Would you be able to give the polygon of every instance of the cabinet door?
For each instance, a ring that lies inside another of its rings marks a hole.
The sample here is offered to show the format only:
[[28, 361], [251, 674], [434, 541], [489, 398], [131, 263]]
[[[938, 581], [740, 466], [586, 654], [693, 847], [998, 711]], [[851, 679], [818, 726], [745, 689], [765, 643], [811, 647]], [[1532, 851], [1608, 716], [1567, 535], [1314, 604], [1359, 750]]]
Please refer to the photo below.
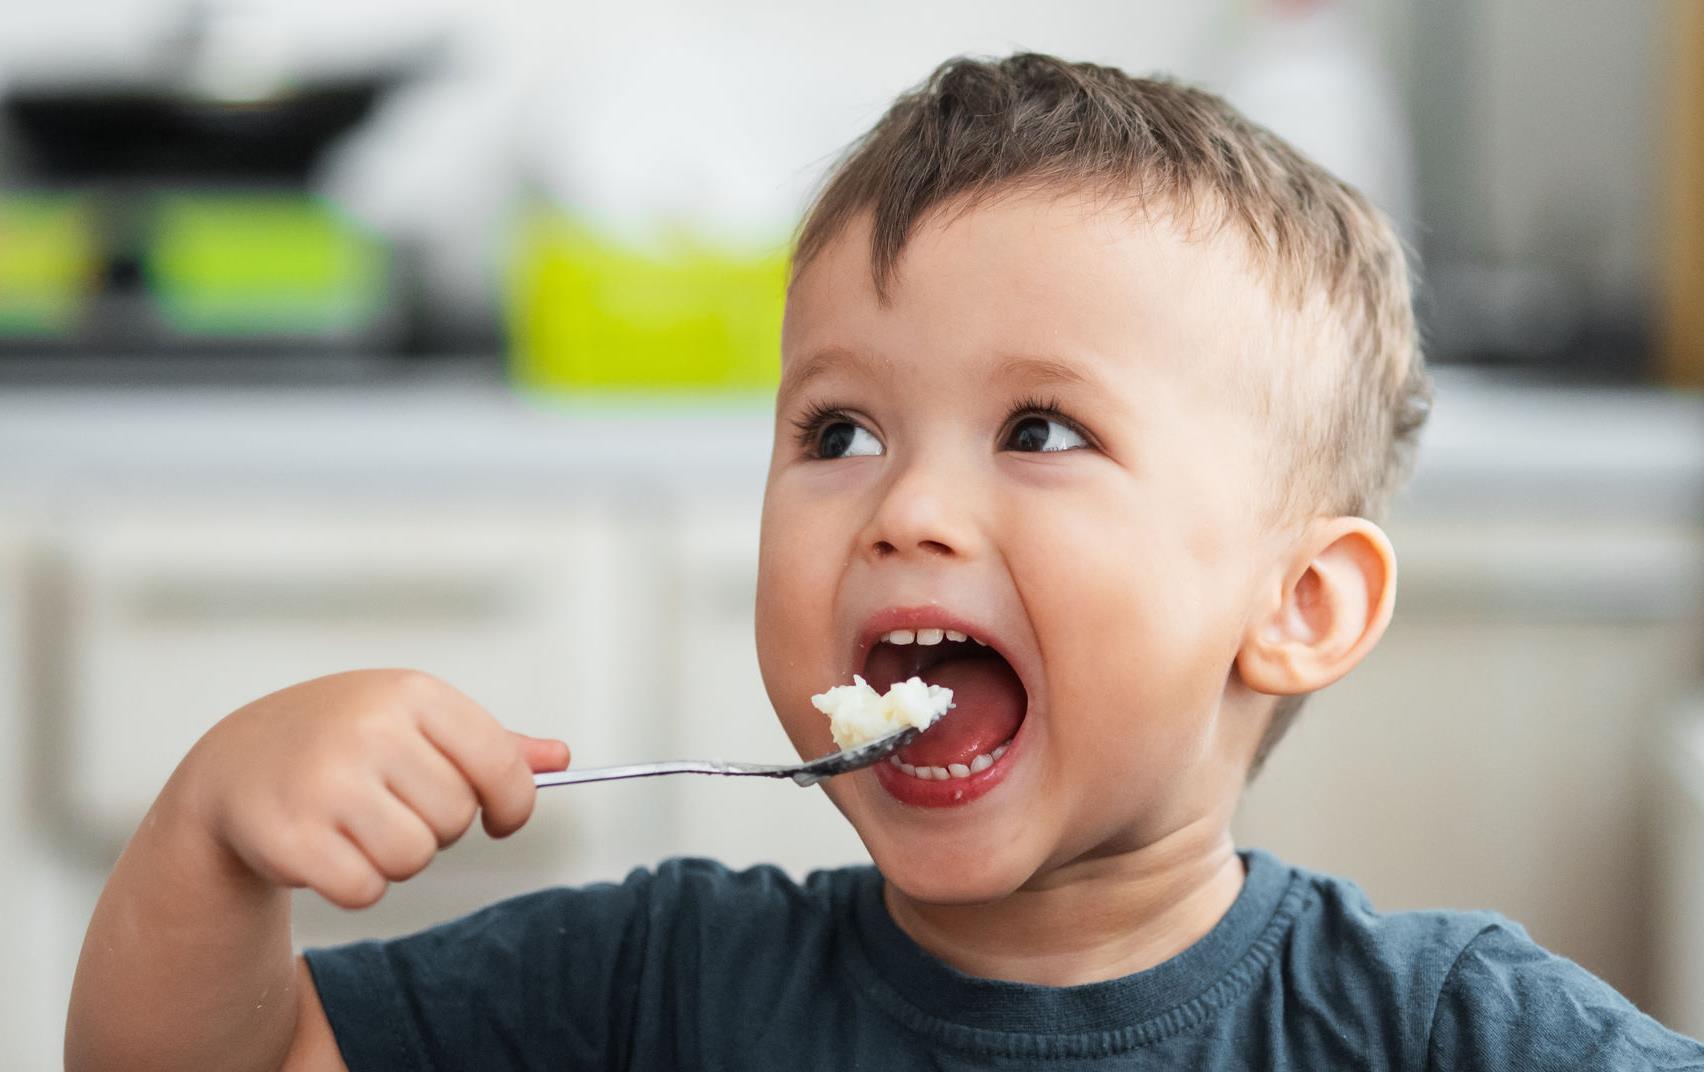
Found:
[[85, 897], [67, 896], [62, 883], [42, 859], [44, 844], [53, 835], [36, 805], [37, 775], [31, 764], [36, 751], [34, 728], [27, 717], [26, 643], [30, 640], [25, 624], [29, 601], [28, 542], [25, 533], [0, 521], [0, 802], [0, 858], [5, 861], [0, 893], [0, 960], [8, 968], [0, 982], [0, 1063], [19, 1068], [51, 1068], [60, 1063], [66, 1001], [81, 937]]
[[[628, 704], [627, 636], [644, 634], [646, 606], [629, 599], [620, 533], [596, 512], [571, 514], [526, 509], [329, 511], [322, 506], [312, 512], [225, 508], [202, 517], [182, 511], [82, 518], [64, 541], [59, 573], [61, 649], [47, 710], [58, 804], [89, 851], [108, 854], [125, 838], [179, 759], [215, 720], [260, 695], [307, 678], [352, 668], [406, 666], [433, 672], [470, 695], [513, 729], [568, 738], [581, 750], [620, 751], [650, 712]], [[549, 880], [592, 877], [615, 816], [597, 796], [582, 793], [572, 801], [541, 798], [536, 818], [518, 838], [494, 846], [476, 831], [427, 871], [433, 893], [462, 888], [467, 903]]]
[[[702, 514], [676, 534], [679, 571], [674, 600], [679, 655], [674, 664], [673, 739], [680, 755], [785, 763], [796, 756], [767, 699], [756, 660], [754, 614], [759, 509], [754, 502], [748, 509]], [[701, 779], [675, 778], [671, 787], [678, 817], [675, 852], [714, 857], [734, 866], [776, 862], [798, 876], [814, 868], [869, 860], [856, 834], [819, 787], [803, 789], [784, 781], [721, 778]]]
[[1694, 694], [1676, 710], [1671, 726], [1653, 741], [1652, 765], [1659, 776], [1654, 828], [1658, 851], [1657, 888], [1653, 916], [1655, 935], [1654, 978], [1651, 1012], [1671, 1028], [1694, 1037], [1704, 1037], [1704, 695]]
[[[26, 717], [25, 702], [24, 656], [27, 585], [25, 542], [22, 534], [0, 521], [0, 852], [11, 860], [24, 842], [23, 822], [32, 810], [31, 788], [35, 778], [29, 763], [34, 744], [31, 724]], [[17, 888], [9, 883], [0, 883], [0, 918], [18, 919], [12, 897]], [[0, 950], [9, 936], [8, 928], [0, 932]]]

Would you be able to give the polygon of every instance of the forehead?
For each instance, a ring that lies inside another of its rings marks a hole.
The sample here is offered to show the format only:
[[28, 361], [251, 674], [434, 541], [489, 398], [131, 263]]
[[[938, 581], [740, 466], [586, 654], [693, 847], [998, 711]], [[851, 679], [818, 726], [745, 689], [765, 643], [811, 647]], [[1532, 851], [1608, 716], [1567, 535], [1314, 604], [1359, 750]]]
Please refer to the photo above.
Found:
[[919, 221], [902, 251], [884, 301], [875, 288], [870, 259], [870, 214], [859, 215], [802, 270], [789, 293], [783, 336], [784, 373], [828, 350], [854, 351], [889, 363], [976, 353], [1086, 354], [1106, 359], [1199, 368], [1208, 356], [1243, 357], [1263, 332], [1269, 336], [1277, 312], [1268, 288], [1251, 267], [1241, 239], [1225, 231], [1189, 235], [1163, 211], [1148, 211], [1098, 195], [1025, 192], [1008, 194], [971, 206], [955, 203], [932, 212]]

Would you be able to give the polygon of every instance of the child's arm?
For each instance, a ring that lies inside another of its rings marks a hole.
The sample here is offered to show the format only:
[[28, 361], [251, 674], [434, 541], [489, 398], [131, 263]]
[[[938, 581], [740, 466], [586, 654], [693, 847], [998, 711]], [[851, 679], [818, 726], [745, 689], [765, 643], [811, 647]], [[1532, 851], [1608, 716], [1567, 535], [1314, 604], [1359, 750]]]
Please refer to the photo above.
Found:
[[340, 906], [358, 909], [376, 902], [388, 886], [418, 872], [483, 811], [485, 830], [499, 838], [519, 828], [530, 816], [535, 794], [531, 772], [565, 767], [567, 746], [512, 734], [464, 695], [433, 677], [408, 671], [362, 671], [318, 679], [270, 695], [232, 714], [203, 736], [174, 773], [117, 862], [91, 919], [73, 986], [66, 1039], [66, 1068], [217, 1068], [237, 1070], [342, 1067], [308, 973], [291, 951], [290, 887], [309, 887]]

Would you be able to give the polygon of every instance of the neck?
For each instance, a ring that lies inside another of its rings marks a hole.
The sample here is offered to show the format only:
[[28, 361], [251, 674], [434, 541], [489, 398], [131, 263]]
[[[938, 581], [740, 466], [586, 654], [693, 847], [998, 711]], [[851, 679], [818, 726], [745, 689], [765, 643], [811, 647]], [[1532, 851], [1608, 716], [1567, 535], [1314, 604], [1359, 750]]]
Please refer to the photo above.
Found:
[[978, 977], [1064, 987], [1107, 980], [1145, 970], [1176, 956], [1209, 932], [1231, 907], [1242, 887], [1245, 871], [1223, 822], [1205, 830], [1186, 827], [1139, 849], [1078, 859], [1040, 874], [1018, 890], [997, 901], [973, 905], [938, 905], [911, 900], [890, 883], [885, 886], [885, 902], [894, 922], [926, 951], [961, 971]]

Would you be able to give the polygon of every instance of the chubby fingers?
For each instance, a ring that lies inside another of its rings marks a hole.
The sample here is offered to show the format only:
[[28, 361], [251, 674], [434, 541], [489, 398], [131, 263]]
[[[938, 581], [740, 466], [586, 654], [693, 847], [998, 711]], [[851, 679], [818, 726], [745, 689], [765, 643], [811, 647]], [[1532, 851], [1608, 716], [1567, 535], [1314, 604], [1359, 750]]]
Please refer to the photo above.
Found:
[[387, 768], [384, 775], [386, 788], [421, 819], [434, 834], [439, 848], [446, 847], [458, 840], [471, 824], [478, 811], [479, 801], [474, 789], [451, 760], [427, 739], [418, 737], [411, 740], [412, 747], [403, 750]]
[[[448, 847], [462, 836], [478, 813], [480, 800], [473, 786], [449, 758], [427, 739], [421, 739], [418, 748], [409, 750], [386, 774], [386, 786], [422, 819], [435, 834], [440, 848]], [[568, 765], [569, 751], [565, 742], [510, 733], [529, 770], [535, 772], [563, 770]]]
[[299, 874], [289, 874], [283, 877], [291, 886], [306, 886], [337, 906], [348, 909], [365, 908], [377, 902], [386, 890], [388, 881], [375, 867], [366, 853], [347, 834], [327, 828], [320, 832], [305, 848], [306, 854], [312, 861], [312, 867]]
[[439, 847], [437, 836], [419, 815], [389, 791], [376, 787], [341, 817], [340, 829], [365, 855], [376, 872], [387, 882], [406, 880], [428, 866]]
[[440, 703], [431, 705], [421, 712], [421, 727], [428, 740], [457, 768], [478, 799], [486, 831], [493, 837], [504, 837], [520, 828], [531, 815], [536, 795], [527, 749], [521, 742], [526, 739], [505, 729], [488, 712], [457, 692]]

